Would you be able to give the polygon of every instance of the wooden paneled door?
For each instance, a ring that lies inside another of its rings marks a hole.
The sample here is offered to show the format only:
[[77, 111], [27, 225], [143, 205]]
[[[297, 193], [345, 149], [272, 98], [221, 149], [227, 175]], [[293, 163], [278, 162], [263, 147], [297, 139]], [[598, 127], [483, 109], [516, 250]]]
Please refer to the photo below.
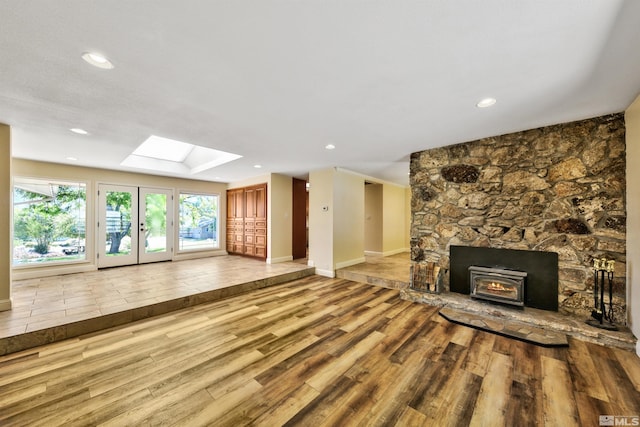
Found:
[[242, 189], [227, 190], [227, 252], [232, 253], [243, 253], [244, 229], [244, 190]]
[[239, 254], [266, 259], [267, 255], [267, 183], [254, 186], [230, 190], [227, 193], [227, 252]]

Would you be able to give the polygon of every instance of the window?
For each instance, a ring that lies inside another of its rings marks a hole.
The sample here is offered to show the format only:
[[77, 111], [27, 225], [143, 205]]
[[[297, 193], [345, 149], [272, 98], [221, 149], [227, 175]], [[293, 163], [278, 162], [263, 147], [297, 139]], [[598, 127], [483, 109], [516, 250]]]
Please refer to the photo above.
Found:
[[85, 245], [86, 231], [86, 184], [69, 182], [15, 177], [14, 182], [14, 203], [13, 220], [14, 224], [13, 265], [34, 265], [47, 263], [82, 260], [86, 259]]
[[179, 199], [179, 251], [204, 250], [219, 248], [218, 228], [219, 206], [219, 197], [215, 195], [184, 193], [181, 192]]

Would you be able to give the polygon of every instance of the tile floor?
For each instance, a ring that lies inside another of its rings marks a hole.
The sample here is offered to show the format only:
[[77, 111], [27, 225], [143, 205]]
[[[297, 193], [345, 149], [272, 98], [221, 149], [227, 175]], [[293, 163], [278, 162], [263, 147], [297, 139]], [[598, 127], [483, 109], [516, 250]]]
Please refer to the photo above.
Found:
[[410, 252], [406, 252], [388, 256], [366, 256], [366, 262], [341, 269], [336, 272], [337, 277], [359, 282], [388, 288], [401, 289], [408, 287], [410, 284]]
[[[195, 304], [297, 278], [312, 274], [314, 270], [301, 263], [292, 262], [273, 264], [238, 256], [221, 256], [186, 261], [157, 263], [106, 269], [90, 272], [16, 281], [12, 285], [12, 310], [0, 313], [0, 340], [32, 334], [21, 341], [55, 341], [54, 336], [70, 337], [69, 330], [59, 328], [101, 318], [103, 326], [109, 327], [124, 323], [128, 318], [132, 321]], [[92, 325], [87, 325], [85, 332], [96, 330], [100, 322], [94, 321]], [[0, 341], [0, 354], [4, 353]]]

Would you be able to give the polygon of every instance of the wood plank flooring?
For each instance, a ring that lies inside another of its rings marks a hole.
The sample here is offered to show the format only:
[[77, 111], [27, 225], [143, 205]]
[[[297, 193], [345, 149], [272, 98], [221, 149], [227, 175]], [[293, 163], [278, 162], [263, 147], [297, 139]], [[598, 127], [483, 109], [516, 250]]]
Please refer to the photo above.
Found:
[[598, 415], [640, 415], [640, 358], [632, 353], [571, 339], [569, 348], [544, 348], [454, 324], [438, 316], [436, 308], [399, 299], [397, 291], [344, 280], [312, 277], [185, 309], [104, 331], [0, 357], [0, 426], [170, 425], [181, 426], [299, 425], [304, 426], [393, 426], [598, 425]]

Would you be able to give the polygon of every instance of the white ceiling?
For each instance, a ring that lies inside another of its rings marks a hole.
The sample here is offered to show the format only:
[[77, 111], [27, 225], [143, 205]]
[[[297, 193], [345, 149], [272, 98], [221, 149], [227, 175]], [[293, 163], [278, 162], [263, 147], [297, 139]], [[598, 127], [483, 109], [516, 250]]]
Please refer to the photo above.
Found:
[[[126, 170], [120, 163], [151, 134], [243, 155], [242, 159], [187, 177], [206, 180], [230, 182], [271, 172], [304, 177], [310, 170], [336, 166], [390, 182], [407, 184], [408, 159], [411, 152], [537, 127], [623, 111], [640, 92], [640, 0], [232, 0], [147, 0], [125, 1], [91, 0], [7, 0], [0, 2], [0, 121], [12, 126], [14, 157]], [[115, 64], [113, 71], [94, 68], [80, 58], [85, 51], [99, 51]], [[488, 95], [498, 99], [496, 106], [480, 110], [474, 104]], [[84, 137], [68, 131], [78, 126], [91, 133]], [[335, 144], [336, 150], [325, 150], [326, 144]]]

